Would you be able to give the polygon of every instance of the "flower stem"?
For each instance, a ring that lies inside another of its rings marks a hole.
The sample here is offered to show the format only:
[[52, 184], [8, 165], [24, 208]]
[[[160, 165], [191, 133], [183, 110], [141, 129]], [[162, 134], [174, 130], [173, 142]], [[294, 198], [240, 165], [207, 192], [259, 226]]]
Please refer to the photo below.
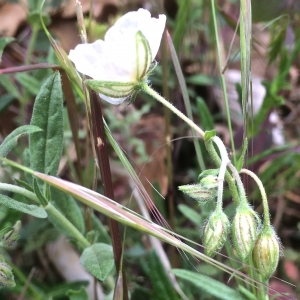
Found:
[[222, 210], [223, 196], [224, 176], [225, 178], [226, 168], [227, 166], [230, 161], [225, 147], [223, 143], [219, 137], [215, 136], [212, 139], [214, 143], [218, 146], [220, 152], [221, 158], [221, 163], [219, 172], [218, 177], [218, 188], [217, 205], [216, 210], [220, 211]]
[[258, 186], [260, 191], [263, 203], [264, 215], [264, 226], [265, 228], [270, 226], [269, 205], [268, 207], [268, 205], [267, 196], [263, 185], [261, 181], [257, 175], [251, 171], [247, 169], [241, 169], [240, 173], [243, 173], [248, 175], [252, 177]]
[[160, 102], [165, 106], [170, 109], [174, 113], [184, 121], [192, 128], [198, 133], [199, 133], [201, 137], [204, 137], [204, 131], [197, 125], [181, 112], [173, 105], [168, 101], [165, 99], [150, 87], [148, 86], [146, 82], [142, 82], [141, 85], [142, 90]]
[[240, 203], [244, 205], [248, 205], [248, 204], [245, 191], [244, 186], [241, 179], [239, 174], [237, 170], [233, 165], [231, 162], [229, 165], [228, 165], [232, 172], [232, 174], [236, 181], [239, 193], [241, 203], [240, 201]]
[[[240, 203], [239, 193], [235, 184], [235, 180], [234, 179], [229, 172], [229, 171], [226, 170], [225, 173], [225, 179], [227, 182], [233, 198], [233, 200], [236, 206]], [[207, 141], [206, 140], [205, 145], [207, 150], [209, 154], [215, 163], [217, 167], [220, 167], [222, 162], [218, 154], [215, 149], [213, 144], [212, 139]]]

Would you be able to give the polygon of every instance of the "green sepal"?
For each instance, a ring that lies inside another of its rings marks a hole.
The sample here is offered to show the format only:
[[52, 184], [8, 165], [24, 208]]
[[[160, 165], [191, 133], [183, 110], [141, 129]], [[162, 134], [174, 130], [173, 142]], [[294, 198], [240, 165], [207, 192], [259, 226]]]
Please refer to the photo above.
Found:
[[101, 94], [114, 98], [120, 98], [129, 97], [135, 90], [136, 85], [137, 87], [137, 83], [133, 82], [120, 82], [108, 81], [104, 81], [92, 80], [90, 79], [85, 81], [86, 85], [90, 87], [93, 90]]
[[[152, 60], [152, 55], [150, 46], [147, 40], [141, 31], [136, 32], [136, 56], [137, 62], [136, 67], [137, 65], [136, 76], [137, 80], [143, 78], [146, 74], [151, 64]], [[140, 63], [144, 62], [143, 63], [143, 64]]]
[[219, 169], [207, 169], [209, 170], [205, 170], [199, 174], [198, 179], [199, 181], [203, 178], [210, 175], [217, 176], [218, 176], [219, 172]]
[[208, 130], [210, 131], [205, 131], [204, 136], [204, 141], [206, 142], [208, 141], [215, 136], [216, 136], [216, 130]]

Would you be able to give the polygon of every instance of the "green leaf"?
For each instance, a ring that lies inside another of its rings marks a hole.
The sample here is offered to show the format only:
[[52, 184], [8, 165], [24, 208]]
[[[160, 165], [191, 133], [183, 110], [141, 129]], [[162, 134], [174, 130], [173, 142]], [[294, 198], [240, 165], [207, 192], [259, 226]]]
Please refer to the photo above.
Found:
[[14, 98], [19, 99], [21, 98], [21, 95], [17, 87], [14, 83], [14, 81], [11, 76], [4, 74], [0, 74], [0, 84], [8, 93], [9, 94], [13, 96]]
[[180, 269], [172, 269], [172, 273], [176, 276], [187, 281], [191, 283], [200, 289], [213, 297], [213, 299], [232, 300], [232, 299], [239, 300], [244, 299], [238, 292], [232, 289], [228, 286], [208, 276], [186, 270]]
[[38, 218], [47, 218], [47, 214], [45, 210], [42, 208], [35, 205], [30, 205], [17, 201], [16, 201], [9, 197], [4, 195], [0, 194], [0, 204], [9, 208], [28, 214], [34, 216]]
[[82, 233], [86, 232], [85, 231], [85, 224], [83, 216], [79, 207], [75, 200], [69, 195], [57, 189], [53, 188], [51, 188], [51, 201], [72, 224]]
[[112, 246], [102, 243], [97, 243], [89, 247], [84, 250], [80, 258], [81, 263], [85, 269], [98, 279], [102, 281], [105, 280], [114, 267], [114, 259]]
[[216, 136], [216, 130], [210, 130], [208, 131], [209, 130], [205, 131], [204, 137], [204, 141], [208, 142], [206, 141], [208, 141], [215, 136]]
[[174, 24], [175, 27], [173, 33], [173, 41], [177, 54], [179, 50], [181, 45], [183, 45], [183, 40], [186, 34], [187, 28], [188, 30], [190, 23], [191, 25], [191, 15], [193, 11], [192, 5], [192, 1], [190, 0], [187, 0], [183, 1], [177, 1], [178, 6], [179, 6], [176, 17], [176, 21]]
[[200, 214], [198, 213], [193, 209], [192, 209], [186, 205], [182, 204], [181, 203], [178, 207], [179, 211], [188, 219], [197, 225], [200, 225], [202, 222], [202, 218]]
[[0, 97], [0, 115], [4, 112], [15, 99], [13, 95], [9, 94], [5, 94]]
[[10, 231], [13, 230], [13, 227], [9, 226], [11, 227], [5, 227], [4, 229], [0, 230], [0, 238], [1, 238]]
[[71, 300], [89, 300], [89, 297], [87, 292], [85, 288], [83, 287], [82, 287], [78, 290], [68, 290], [66, 294], [69, 298]]
[[0, 64], [2, 61], [2, 57], [3, 51], [6, 46], [7, 45], [16, 39], [12, 37], [1, 37], [0, 40]]
[[50, 16], [47, 14], [43, 12], [42, 11], [42, 15], [39, 10], [35, 10], [28, 13], [27, 20], [30, 25], [36, 30], [38, 30], [42, 29], [42, 27], [41, 18], [42, 18], [45, 25], [48, 26], [51, 22]]
[[28, 190], [29, 191], [33, 192], [34, 191], [31, 185], [30, 186], [27, 182], [17, 179], [18, 178], [13, 178], [14, 181], [20, 186]]
[[214, 128], [214, 123], [213, 118], [206, 104], [202, 98], [201, 97], [197, 97], [196, 99], [198, 112], [200, 119], [202, 127], [205, 130], [210, 130]]
[[48, 201], [41, 191], [40, 189], [36, 178], [33, 178], [33, 184], [34, 192], [39, 200], [40, 203], [44, 206], [46, 206], [48, 203]]
[[136, 40], [136, 68], [137, 66], [136, 75], [136, 80], [143, 78], [146, 74], [150, 66], [153, 59], [152, 60], [152, 55], [150, 46], [147, 39], [145, 37], [141, 31], [138, 31], [135, 36]]
[[30, 141], [29, 145], [30, 155], [30, 165], [33, 170], [52, 175], [56, 175], [57, 173], [61, 156], [63, 147], [63, 99], [59, 71], [51, 75], [43, 85], [39, 93], [36, 98], [32, 115], [31, 124], [39, 127], [44, 130], [30, 135]]
[[152, 288], [151, 289], [151, 297], [146, 299], [153, 300], [178, 300], [179, 298], [176, 293], [174, 287], [171, 283], [169, 278], [160, 260], [155, 251], [151, 250], [148, 255], [147, 253], [146, 260], [141, 261], [143, 269], [147, 275], [150, 280]]
[[[20, 137], [26, 134], [30, 134], [41, 131], [42, 129], [36, 126], [30, 125], [25, 125], [16, 129], [5, 138], [0, 146], [0, 156], [5, 157], [6, 157], [9, 152], [16, 146]], [[2, 163], [2, 161], [0, 161], [0, 166]]]
[[136, 84], [137, 83], [131, 82], [126, 83], [124, 82], [114, 82], [106, 81], [90, 80], [86, 80], [85, 82], [87, 86], [88, 86], [93, 90], [104, 95], [114, 98], [121, 98], [130, 96], [134, 91]]
[[16, 76], [16, 78], [25, 90], [29, 92], [32, 95], [37, 95], [40, 89], [40, 81], [38, 80], [34, 77], [26, 73], [17, 73]]
[[203, 86], [209, 85], [213, 85], [214, 84], [214, 80], [210, 76], [203, 74], [198, 74], [190, 76], [186, 79], [186, 82], [191, 84]]

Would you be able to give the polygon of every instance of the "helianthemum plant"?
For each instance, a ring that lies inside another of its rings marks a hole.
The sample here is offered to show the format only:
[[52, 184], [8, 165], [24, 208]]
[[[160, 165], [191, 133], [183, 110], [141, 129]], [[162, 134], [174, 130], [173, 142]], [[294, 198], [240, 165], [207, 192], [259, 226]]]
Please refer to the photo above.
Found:
[[101, 98], [112, 104], [118, 105], [128, 99], [133, 101], [136, 94], [140, 88], [141, 82], [145, 82], [152, 69], [151, 65], [158, 51], [165, 26], [166, 19], [166, 15], [161, 15], [157, 18], [151, 18], [151, 14], [146, 9], [140, 9], [137, 11], [128, 13], [121, 17], [106, 33], [104, 40], [98, 40], [90, 44], [80, 44], [75, 49], [70, 51], [69, 58], [75, 65], [79, 72], [92, 78], [87, 80], [86, 83], [92, 89], [100, 93]]

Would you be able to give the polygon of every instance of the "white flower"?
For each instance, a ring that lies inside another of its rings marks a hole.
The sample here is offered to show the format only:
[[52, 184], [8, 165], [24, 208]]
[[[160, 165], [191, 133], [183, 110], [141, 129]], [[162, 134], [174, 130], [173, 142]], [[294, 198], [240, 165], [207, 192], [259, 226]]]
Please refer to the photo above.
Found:
[[116, 22], [115, 25], [108, 30], [105, 36], [104, 41], [100, 40], [90, 44], [79, 44], [75, 49], [70, 51], [69, 58], [75, 65], [76, 69], [80, 72], [94, 79], [86, 82], [90, 87], [100, 93], [101, 98], [111, 103], [116, 105], [121, 103], [135, 93], [137, 87], [140, 80], [146, 76], [155, 57], [158, 51], [165, 25], [166, 19], [166, 15], [159, 15], [159, 18], [151, 18], [150, 12], [144, 9], [140, 9], [137, 11], [127, 13]]

